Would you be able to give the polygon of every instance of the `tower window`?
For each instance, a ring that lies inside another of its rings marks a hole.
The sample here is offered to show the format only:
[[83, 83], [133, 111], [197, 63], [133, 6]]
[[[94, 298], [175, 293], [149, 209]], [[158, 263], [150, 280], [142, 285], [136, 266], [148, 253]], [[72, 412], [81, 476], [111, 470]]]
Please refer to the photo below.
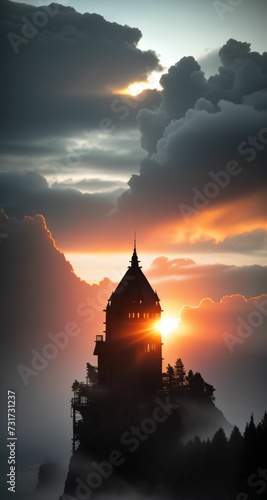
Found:
[[140, 315], [139, 311], [137, 314], [137, 318], [139, 319]]
[[149, 344], [149, 343], [145, 345], [145, 352], [153, 352], [151, 351], [155, 352], [156, 350], [156, 345], [155, 343], [151, 344]]

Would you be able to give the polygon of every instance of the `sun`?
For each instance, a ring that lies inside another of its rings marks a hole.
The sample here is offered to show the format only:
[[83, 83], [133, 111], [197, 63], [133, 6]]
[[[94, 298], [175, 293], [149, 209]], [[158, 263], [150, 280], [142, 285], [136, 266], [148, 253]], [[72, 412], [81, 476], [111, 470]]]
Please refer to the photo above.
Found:
[[162, 87], [159, 81], [161, 76], [161, 74], [157, 72], [153, 72], [148, 76], [147, 80], [143, 81], [136, 81], [132, 83], [126, 88], [118, 90], [114, 93], [124, 94], [129, 95], [133, 97], [137, 96], [143, 92], [144, 90], [148, 90], [148, 89], [152, 90], [154, 89], [158, 90], [162, 90]]
[[170, 317], [161, 318], [161, 319], [159, 323], [159, 328], [163, 336], [167, 336], [168, 335], [172, 332], [178, 327], [180, 320], [179, 318], [171, 317]]
[[125, 93], [129, 94], [127, 95], [136, 96], [140, 94], [140, 93], [149, 88], [149, 86], [148, 82], [133, 82], [126, 90], [125, 88]]

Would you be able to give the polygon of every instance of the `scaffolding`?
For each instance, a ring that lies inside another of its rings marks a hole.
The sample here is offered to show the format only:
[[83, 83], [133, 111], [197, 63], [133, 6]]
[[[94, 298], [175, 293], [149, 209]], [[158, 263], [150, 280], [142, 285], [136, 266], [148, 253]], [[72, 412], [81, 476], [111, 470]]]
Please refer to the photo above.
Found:
[[74, 395], [71, 401], [71, 415], [73, 426], [72, 451], [73, 454], [78, 447], [80, 443], [80, 436], [81, 428], [83, 421], [83, 416], [85, 412], [88, 408], [90, 399], [89, 394], [92, 389], [92, 385], [88, 383], [74, 383], [73, 386]]

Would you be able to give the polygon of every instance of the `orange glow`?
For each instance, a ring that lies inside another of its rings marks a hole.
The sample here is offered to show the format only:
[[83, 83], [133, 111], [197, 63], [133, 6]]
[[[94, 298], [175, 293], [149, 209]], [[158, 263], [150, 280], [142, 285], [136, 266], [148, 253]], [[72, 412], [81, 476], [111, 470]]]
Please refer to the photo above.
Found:
[[148, 82], [134, 82], [134, 83], [130, 85], [125, 89], [121, 91], [121, 93], [126, 94], [133, 96], [135, 96], [139, 94], [150, 87]]
[[154, 227], [150, 234], [151, 241], [161, 240], [163, 234], [168, 235], [169, 242], [179, 245], [182, 248], [186, 248], [188, 253], [190, 253], [190, 246], [207, 243], [209, 242], [216, 246], [230, 237], [234, 237], [254, 231], [267, 229], [267, 222], [263, 208], [265, 204], [266, 193], [262, 192], [255, 195], [249, 195], [231, 202], [215, 205], [211, 202], [209, 206], [202, 210], [198, 210], [197, 214], [190, 214], [186, 220], [180, 219], [170, 219], [161, 223]]
[[115, 92], [115, 93], [119, 94], [123, 94], [130, 95], [134, 97], [140, 94], [145, 90], [149, 90], [155, 89], [160, 91], [162, 88], [159, 82], [160, 75], [156, 76], [158, 75], [152, 73], [147, 79], [146, 81], [137, 81], [130, 84], [127, 88], [121, 89]]
[[179, 318], [171, 317], [170, 317], [161, 318], [161, 319], [159, 323], [159, 328], [161, 332], [163, 337], [165, 337], [169, 335], [171, 333], [175, 331], [178, 326], [180, 322], [180, 320]]

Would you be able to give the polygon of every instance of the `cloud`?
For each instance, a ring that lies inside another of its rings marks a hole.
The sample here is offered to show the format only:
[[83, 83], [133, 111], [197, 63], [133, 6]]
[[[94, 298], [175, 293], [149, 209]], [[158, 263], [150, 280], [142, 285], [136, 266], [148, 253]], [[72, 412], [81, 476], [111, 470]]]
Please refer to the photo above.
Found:
[[191, 57], [183, 58], [162, 77], [162, 103], [152, 110], [141, 109], [138, 116], [142, 144], [149, 154], [141, 163], [139, 175], [133, 175], [129, 182], [130, 189], [119, 199], [119, 210], [141, 216], [151, 225], [155, 220], [154, 234], [158, 236], [163, 230], [172, 236], [177, 248], [187, 242], [188, 246], [195, 247], [220, 245], [225, 239], [247, 233], [254, 234], [265, 229], [265, 168], [267, 140], [265, 95], [266, 91], [267, 65], [266, 54], [261, 55], [250, 51], [250, 44], [229, 40], [219, 52], [223, 64], [218, 73], [206, 80], [198, 63]]
[[[171, 67], [166, 74], [162, 76], [161, 83], [163, 87], [162, 94], [162, 101], [159, 107], [153, 111], [157, 125], [158, 115], [166, 114], [165, 122], [169, 123], [173, 119], [178, 119], [184, 116], [187, 111], [195, 106], [197, 99], [204, 98], [215, 105], [222, 100], [226, 100], [238, 104], [244, 97], [256, 92], [265, 92], [267, 81], [267, 53], [261, 54], [250, 51], [250, 44], [245, 42], [241, 42], [231, 39], [219, 50], [219, 57], [223, 65], [219, 67], [217, 74], [213, 75], [207, 80], [197, 61], [191, 56], [182, 58], [176, 65]], [[139, 124], [142, 135], [142, 144], [145, 146], [148, 140], [146, 136], [153, 133], [149, 127], [145, 128], [146, 115], [145, 111], [139, 112]], [[153, 149], [150, 143], [149, 153], [155, 152], [157, 143], [161, 136], [160, 131], [154, 138]], [[266, 103], [262, 102], [262, 109], [266, 108]]]
[[[115, 284], [106, 278], [97, 285], [88, 285], [77, 278], [69, 264], [57, 248], [43, 216], [27, 217], [19, 221], [0, 212], [0, 231], [8, 236], [0, 243], [0, 270], [1, 274], [0, 297], [1, 324], [4, 332], [3, 357], [4, 380], [18, 392], [23, 405], [19, 405], [20, 439], [20, 453], [29, 460], [39, 460], [56, 446], [57, 454], [67, 453], [66, 434], [71, 439], [68, 419], [69, 411], [70, 387], [75, 378], [83, 380], [86, 361], [93, 363], [94, 332], [102, 331], [103, 310]], [[182, 357], [187, 367], [202, 373], [205, 378], [217, 388], [217, 404], [235, 424], [248, 419], [250, 410], [255, 408], [255, 418], [263, 410], [259, 399], [263, 391], [261, 379], [264, 335], [264, 324], [240, 344], [236, 344], [234, 354], [230, 353], [222, 335], [225, 331], [235, 336], [237, 325], [237, 317], [241, 316], [247, 321], [254, 306], [252, 301], [267, 299], [261, 292], [266, 282], [266, 267], [256, 266], [243, 267], [217, 265], [211, 266], [198, 265], [190, 259], [168, 259], [161, 257], [155, 261], [146, 274], [162, 300], [163, 309], [168, 309], [170, 296], [173, 302], [173, 311], [178, 311], [182, 305], [191, 304], [180, 311], [182, 320], [178, 334], [164, 340], [164, 355], [166, 363], [174, 363], [177, 357]], [[48, 365], [41, 369], [43, 361], [39, 361], [37, 374], [29, 376], [29, 385], [25, 386], [17, 369], [18, 364], [32, 368], [33, 349], [48, 356]], [[51, 347], [57, 335], [64, 340], [69, 322], [74, 322], [79, 333], [69, 337], [68, 345], [63, 348], [58, 347], [55, 358]], [[47, 407], [52, 407], [56, 410], [47, 416]], [[29, 426], [29, 408], [34, 418]], [[62, 391], [62, 380], [66, 389]], [[40, 424], [43, 429], [40, 437]], [[42, 181], [36, 179], [36, 185]], [[90, 267], [90, 255], [87, 263]], [[233, 379], [239, 381], [235, 385]], [[57, 429], [56, 433], [50, 430]]]
[[0, 205], [8, 210], [9, 215], [22, 218], [26, 212], [28, 215], [33, 216], [37, 213], [45, 215], [49, 222], [49, 227], [61, 245], [68, 247], [72, 240], [77, 249], [77, 243], [81, 250], [83, 240], [88, 244], [93, 239], [88, 227], [94, 228], [97, 224], [97, 219], [102, 223], [114, 209], [114, 204], [108, 199], [98, 194], [81, 193], [78, 189], [70, 188], [63, 189], [54, 187], [50, 188], [47, 182], [37, 171], [33, 172], [4, 172], [0, 173]]
[[[0, 232], [7, 234], [0, 244], [0, 303], [1, 331], [3, 336], [2, 365], [1, 391], [6, 394], [8, 389], [16, 391], [18, 397], [17, 416], [19, 428], [20, 442], [17, 459], [19, 464], [40, 462], [47, 455], [65, 456], [70, 453], [71, 441], [71, 430], [69, 416], [69, 404], [72, 383], [77, 378], [84, 381], [87, 360], [94, 364], [93, 354], [95, 331], [102, 331], [103, 310], [112, 290], [111, 282], [106, 279], [98, 285], [91, 286], [77, 278], [70, 264], [57, 248], [43, 216], [25, 217], [21, 220], [11, 219], [0, 211]], [[47, 408], [51, 408], [52, 412], [47, 412]]]
[[116, 189], [119, 186], [125, 189], [125, 184], [119, 181], [96, 179], [98, 178], [87, 179], [85, 178], [75, 183], [72, 178], [70, 178], [63, 182], [55, 182], [52, 186], [52, 188], [57, 189], [67, 189], [65, 188], [74, 189], [78, 189], [83, 192], [87, 192], [87, 190], [94, 192], [105, 192]]
[[201, 68], [204, 73], [206, 78], [207, 78], [213, 75], [217, 72], [220, 65], [220, 59], [218, 53], [218, 49], [210, 49], [212, 50], [207, 49], [202, 57], [198, 59], [198, 62]]
[[[2, 142], [4, 169], [12, 166], [11, 149], [15, 143], [14, 157], [23, 171], [36, 169], [34, 162], [53, 188], [44, 185], [38, 192], [30, 186], [27, 195], [16, 182], [13, 191], [9, 186], [0, 192], [0, 205], [12, 216], [44, 214], [60, 248], [67, 250], [96, 249], [105, 247], [107, 238], [111, 247], [115, 248], [120, 234], [122, 249], [126, 244], [126, 234], [121, 235], [121, 226], [137, 228], [145, 248], [162, 251], [189, 252], [244, 251], [255, 256], [264, 249], [264, 233], [266, 229], [265, 176], [265, 164], [267, 141], [266, 117], [267, 111], [263, 109], [267, 71], [266, 56], [251, 51], [248, 43], [229, 40], [219, 51], [222, 64], [216, 75], [206, 79], [198, 62], [191, 57], [183, 58], [162, 77], [163, 92], [154, 91], [130, 101], [128, 97], [115, 96], [105, 113], [109, 131], [101, 130], [95, 124], [108, 101], [97, 95], [95, 102], [90, 95], [90, 104], [94, 107], [92, 113], [85, 111], [83, 97], [65, 95], [60, 97], [46, 93], [44, 100], [40, 100], [44, 115], [37, 110], [35, 117], [41, 128], [36, 127], [33, 107], [30, 114], [20, 113], [20, 125], [9, 110], [14, 128], [18, 127], [19, 134], [28, 127], [36, 129], [34, 139], [35, 147], [31, 158], [31, 141], [18, 138], [8, 139], [11, 128]], [[53, 17], [51, 33], [61, 29], [67, 17], [77, 31], [88, 24], [100, 26], [98, 34], [93, 28], [89, 36], [100, 40], [97, 50], [101, 47], [103, 18], [83, 16], [71, 10]], [[136, 47], [137, 32], [107, 23], [108, 35], [118, 43], [122, 43], [123, 36]], [[138, 118], [142, 145], [149, 152], [143, 159], [138, 134], [132, 123], [139, 110]], [[114, 177], [113, 188], [104, 188], [105, 175]], [[94, 179], [102, 180], [102, 185], [96, 191]], [[131, 172], [128, 189], [122, 192], [123, 188]], [[66, 136], [66, 123], [73, 123]], [[86, 189], [80, 183], [88, 178]], [[55, 123], [59, 132], [53, 137]], [[50, 112], [55, 105], [55, 118]], [[75, 113], [70, 121], [70, 109]], [[90, 124], [86, 128], [86, 113]], [[169, 236], [162, 241], [163, 232]], [[6, 183], [7, 177], [2, 176], [2, 181]], [[27, 169], [27, 157], [31, 159]], [[72, 178], [74, 183], [65, 182]]]
[[[158, 58], [153, 51], [142, 51], [137, 47], [142, 35], [139, 29], [108, 22], [101, 16], [94, 14], [80, 14], [70, 7], [65, 7], [56, 3], [38, 8], [5, 0], [1, 5], [0, 38], [2, 69], [3, 74], [0, 85], [1, 127], [1, 139], [0, 144], [2, 169], [29, 168], [37, 168], [44, 173], [51, 163], [60, 162], [65, 160], [74, 139], [84, 140], [89, 133], [92, 142], [84, 156], [87, 166], [95, 162], [95, 167], [101, 169], [101, 161], [105, 162], [105, 152], [101, 160], [101, 151], [94, 151], [96, 138], [102, 134], [102, 143], [108, 141], [111, 135], [118, 151], [123, 149], [122, 140], [116, 133], [136, 128], [136, 115], [140, 108], [140, 104], [150, 107], [159, 102], [158, 91], [148, 91], [137, 99], [113, 94], [136, 80], [145, 80], [152, 71], [160, 68]], [[142, 154], [138, 139], [138, 156], [136, 164], [132, 160], [131, 165], [136, 172]], [[124, 165], [133, 152], [130, 147], [124, 157]], [[110, 156], [116, 156], [113, 151]]]
[[[28, 96], [32, 93], [39, 96], [52, 94], [81, 95], [108, 93], [126, 86], [137, 78], [141, 80], [145, 79], [151, 70], [158, 68], [158, 59], [153, 51], [142, 51], [136, 47], [142, 35], [139, 29], [108, 22], [102, 16], [94, 14], [80, 14], [70, 7], [66, 7], [56, 4], [46, 7], [36, 8], [5, 1], [2, 10], [1, 34], [2, 34], [4, 60], [6, 71], [3, 84], [13, 76], [11, 90], [15, 93], [16, 89], [20, 89], [22, 85], [27, 83], [25, 90]], [[19, 71], [23, 64], [24, 69], [23, 73]], [[21, 39], [15, 37], [20, 35]]]
[[100, 195], [105, 196], [105, 200], [109, 200], [115, 203], [116, 199], [124, 192], [128, 185], [116, 179], [111, 180], [95, 178], [84, 178], [76, 182], [71, 178], [69, 178], [62, 182], [54, 182], [51, 186], [52, 189], [60, 190], [73, 189], [81, 193], [85, 193], [96, 194]]
[[202, 300], [198, 306], [193, 308], [186, 305], [181, 312], [181, 321], [179, 329], [180, 347], [179, 353], [186, 363], [189, 358], [194, 368], [198, 365], [203, 366], [203, 376], [216, 387], [217, 402], [220, 401], [220, 407], [226, 409], [226, 416], [231, 422], [242, 421], [244, 426], [247, 419], [248, 403], [254, 412], [255, 419], [259, 420], [266, 409], [265, 402], [263, 398], [266, 375], [266, 335], [267, 295], [265, 294], [247, 299], [243, 295], [235, 294], [230, 296], [225, 296], [219, 301], [214, 301], [208, 298]]
[[187, 304], [193, 307], [197, 306], [204, 297], [208, 297], [214, 301], [220, 301], [225, 295], [240, 294], [250, 298], [266, 292], [267, 266], [252, 265], [250, 266], [218, 264], [199, 264], [191, 259], [182, 258], [170, 259], [166, 257], [159, 257], [153, 261], [151, 267], [147, 270], [146, 274], [149, 280], [157, 287], [157, 291], [161, 299], [166, 302], [168, 308], [168, 312], [176, 311], [177, 316], [183, 304]]

